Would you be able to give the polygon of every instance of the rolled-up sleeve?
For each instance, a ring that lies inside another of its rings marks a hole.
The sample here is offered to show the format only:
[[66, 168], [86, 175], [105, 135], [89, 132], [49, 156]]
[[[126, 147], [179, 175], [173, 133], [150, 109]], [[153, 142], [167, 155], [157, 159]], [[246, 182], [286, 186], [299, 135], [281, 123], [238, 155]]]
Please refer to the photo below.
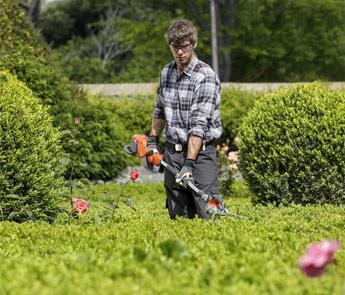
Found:
[[219, 86], [216, 80], [216, 75], [205, 75], [203, 79], [197, 85], [193, 94], [193, 98], [191, 108], [191, 122], [190, 120], [191, 128], [188, 134], [204, 138], [205, 133], [208, 129], [209, 122], [212, 118], [216, 105], [217, 101], [217, 97], [219, 94]]
[[153, 117], [158, 118], [165, 119], [164, 106], [163, 99], [162, 86], [162, 82], [161, 79], [158, 87], [157, 92], [157, 93], [154, 110], [153, 115]]

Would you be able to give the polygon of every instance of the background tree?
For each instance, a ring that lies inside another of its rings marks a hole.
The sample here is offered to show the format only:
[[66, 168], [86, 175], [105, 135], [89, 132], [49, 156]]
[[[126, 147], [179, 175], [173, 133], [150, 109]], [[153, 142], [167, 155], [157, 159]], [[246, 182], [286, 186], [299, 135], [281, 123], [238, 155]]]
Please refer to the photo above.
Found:
[[[157, 1], [135, 0], [98, 1], [94, 0], [61, 0], [47, 5], [42, 15], [42, 34], [52, 46], [70, 77], [80, 82], [150, 82], [157, 81], [161, 67], [172, 59], [163, 36], [171, 19], [186, 18], [192, 20], [196, 25], [200, 35], [197, 51], [198, 57], [211, 65], [210, 20], [209, 1], [199, 0], [178, 1], [166, 0]], [[217, 0], [217, 4], [220, 77], [222, 81], [310, 81], [318, 79], [325, 80], [343, 80], [345, 75], [345, 31], [345, 2], [340, 0], [296, 0], [282, 2], [278, 0]]]

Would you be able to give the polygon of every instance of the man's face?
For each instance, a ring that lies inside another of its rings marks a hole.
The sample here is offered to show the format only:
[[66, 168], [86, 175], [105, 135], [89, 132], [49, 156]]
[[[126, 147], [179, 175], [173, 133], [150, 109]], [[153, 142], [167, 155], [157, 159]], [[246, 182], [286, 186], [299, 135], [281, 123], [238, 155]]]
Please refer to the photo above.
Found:
[[176, 62], [179, 66], [186, 67], [190, 62], [194, 54], [194, 48], [193, 44], [189, 41], [182, 41], [177, 44], [173, 43], [170, 44], [170, 49], [173, 55]]

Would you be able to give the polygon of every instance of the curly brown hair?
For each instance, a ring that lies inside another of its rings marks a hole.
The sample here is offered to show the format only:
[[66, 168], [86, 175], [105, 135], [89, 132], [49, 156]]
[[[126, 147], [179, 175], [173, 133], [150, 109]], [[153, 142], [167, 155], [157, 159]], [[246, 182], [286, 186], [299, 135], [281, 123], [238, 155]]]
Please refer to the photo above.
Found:
[[165, 37], [169, 45], [172, 44], [179, 44], [185, 41], [189, 41], [194, 45], [197, 43], [198, 37], [196, 29], [191, 21], [187, 20], [179, 19], [181, 20], [175, 20], [171, 22], [167, 31], [165, 34]]

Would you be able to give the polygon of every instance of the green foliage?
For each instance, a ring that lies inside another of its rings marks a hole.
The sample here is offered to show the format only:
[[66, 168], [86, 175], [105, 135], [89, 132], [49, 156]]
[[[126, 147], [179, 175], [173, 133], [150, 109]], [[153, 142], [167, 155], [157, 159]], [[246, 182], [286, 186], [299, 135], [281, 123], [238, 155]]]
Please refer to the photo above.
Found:
[[14, 0], [6, 1], [0, 0], [0, 68], [7, 69], [22, 81], [34, 92], [36, 97], [40, 98], [45, 104], [54, 105], [63, 100], [69, 99], [77, 92], [77, 88], [63, 76], [59, 64], [51, 61], [46, 46], [43, 41], [34, 29], [31, 23], [27, 21], [22, 11]]
[[41, 21], [42, 23], [42, 35], [45, 37], [49, 44], [56, 46], [67, 43], [70, 40], [77, 36], [85, 37], [89, 31], [89, 24], [97, 20], [100, 16], [98, 6], [103, 5], [96, 2], [100, 1], [92, 0], [87, 1], [81, 0], [66, 0], [62, 1], [55, 1], [47, 5], [45, 10], [42, 13]]
[[[52, 225], [27, 223], [20, 225], [4, 222], [0, 223], [1, 247], [0, 283], [3, 293], [18, 293], [31, 294], [37, 292], [48, 294], [83, 294], [88, 293], [113, 294], [115, 289], [118, 294], [290, 294], [343, 294], [345, 270], [345, 255], [343, 249], [335, 254], [336, 264], [328, 265], [326, 272], [321, 278], [311, 279], [304, 276], [297, 266], [297, 261], [311, 242], [327, 239], [345, 240], [343, 225], [345, 208], [337, 206], [301, 206], [295, 205], [290, 207], [252, 206], [248, 198], [227, 200], [228, 205], [231, 210], [247, 216], [246, 220], [223, 218], [220, 223], [206, 222], [199, 219], [189, 220], [180, 219], [171, 221], [165, 208], [164, 188], [162, 184], [131, 184], [127, 191], [137, 202], [136, 212], [122, 206], [113, 220], [97, 223], [95, 218], [103, 203], [115, 200], [117, 194], [121, 189], [120, 185], [94, 186], [93, 191], [87, 190], [78, 192], [78, 196], [90, 201], [90, 212], [69, 224], [56, 223]], [[14, 279], [20, 273], [20, 280]]]
[[62, 151], [60, 144], [60, 133], [52, 126], [52, 119], [48, 114], [47, 109], [39, 104], [39, 100], [33, 96], [32, 92], [22, 83], [5, 71], [0, 71], [0, 139], [1, 143], [0, 152], [0, 216], [1, 220], [11, 220], [20, 222], [31, 219], [36, 220], [40, 219], [51, 222], [57, 215], [57, 208], [63, 183], [61, 176], [63, 172], [63, 166], [61, 165]]
[[345, 200], [345, 111], [345, 98], [344, 93], [333, 91], [318, 83], [307, 85], [299, 85], [289, 89], [280, 89], [272, 93], [268, 93], [259, 99], [244, 121], [241, 131], [241, 171], [248, 182], [252, 191], [256, 194], [253, 201], [259, 203], [289, 204], [293, 203], [308, 204], [320, 204], [324, 203], [343, 204]]
[[[60, 125], [63, 131], [63, 144], [64, 150], [68, 155], [71, 160], [67, 176], [69, 178], [101, 179], [106, 180], [118, 176], [126, 166], [127, 155], [123, 152], [123, 147], [127, 139], [127, 134], [122, 124], [115, 111], [115, 105], [110, 101], [103, 99], [85, 101], [83, 105], [75, 102], [63, 105], [66, 111], [61, 113], [56, 116], [56, 120], [60, 122]], [[75, 125], [75, 118], [80, 118], [80, 125]]]
[[[292, 1], [266, 0], [243, 0], [239, 1], [215, 1], [219, 12], [217, 20], [218, 29], [220, 78], [225, 81], [311, 81], [318, 79], [339, 81], [344, 80], [345, 44], [344, 30], [345, 10], [345, 2], [338, 0], [306, 0]], [[197, 51], [198, 57], [211, 64], [211, 35], [209, 3], [203, 0], [185, 1], [176, 1], [166, 0], [156, 1], [132, 0], [130, 7], [125, 0], [112, 1], [78, 0], [62, 0], [48, 5], [42, 16], [42, 32], [46, 39], [56, 47], [64, 47], [69, 41], [74, 44], [71, 55], [75, 61], [69, 66], [69, 77], [85, 82], [92, 79], [92, 72], [84, 72], [85, 75], [79, 75], [75, 55], [82, 59], [97, 58], [104, 61], [105, 56], [99, 52], [95, 42], [108, 28], [107, 40], [114, 40], [116, 54], [111, 59], [106, 61], [108, 76], [103, 76], [104, 82], [157, 82], [160, 68], [172, 58], [163, 36], [171, 20], [180, 18], [191, 19], [198, 28], [199, 36]], [[82, 39], [94, 46], [84, 52]], [[61, 60], [66, 64], [70, 56]], [[104, 47], [106, 43], [97, 42]]]
[[[57, 53], [70, 78], [83, 83], [98, 82], [138, 82], [157, 81], [162, 67], [169, 62], [172, 58], [169, 48], [164, 38], [164, 34], [171, 20], [178, 17], [185, 17], [186, 4], [167, 1], [161, 1], [157, 2], [137, 0], [131, 1], [131, 7], [125, 0], [115, 1], [103, 1], [99, 3], [93, 0], [84, 1], [78, 0], [64, 0], [48, 5], [42, 16], [42, 32], [44, 37], [57, 48]], [[91, 59], [95, 66], [97, 58], [102, 65], [96, 72], [95, 78], [87, 63]], [[201, 36], [198, 48], [203, 48], [203, 38]], [[56, 23], [62, 23], [60, 27], [56, 28]], [[200, 51], [201, 57], [205, 50]], [[85, 67], [80, 73], [81, 66]]]
[[113, 101], [113, 109], [122, 123], [123, 123], [129, 137], [129, 140], [133, 134], [144, 134], [148, 135], [151, 130], [151, 125], [152, 115], [154, 108], [154, 104], [155, 98], [139, 95], [131, 97], [122, 97]]
[[60, 63], [62, 68], [64, 69], [64, 73], [73, 80], [78, 81], [85, 83], [101, 83], [115, 81], [115, 74], [112, 70], [113, 64], [103, 64], [99, 58], [93, 56], [89, 56], [88, 52], [90, 49], [90, 42], [79, 40], [70, 41], [67, 45], [60, 47], [52, 52], [54, 60], [58, 63]]
[[232, 144], [234, 139], [238, 134], [238, 130], [242, 122], [243, 118], [247, 113], [250, 109], [259, 95], [259, 94], [238, 89], [228, 88], [228, 89], [222, 89], [221, 107], [222, 129], [223, 127], [222, 136], [222, 141]]
[[317, 79], [336, 81], [344, 80], [345, 42], [344, 34], [345, 6], [345, 1], [323, 0], [282, 1], [276, 0], [267, 0], [263, 1], [251, 0], [245, 0], [238, 3], [235, 12], [235, 24], [228, 34], [236, 40], [231, 48], [233, 60], [233, 79], [239, 81], [313, 81]]
[[128, 34], [128, 38], [133, 38], [133, 43], [136, 44], [127, 59], [128, 59], [127, 63], [118, 72], [117, 82], [128, 82], [137, 83], [151, 81], [158, 83], [159, 76], [163, 66], [172, 60], [170, 50], [164, 38], [164, 34], [169, 24], [169, 23], [166, 19], [163, 24], [159, 23], [152, 24], [151, 22], [143, 23], [138, 26], [134, 26]]

